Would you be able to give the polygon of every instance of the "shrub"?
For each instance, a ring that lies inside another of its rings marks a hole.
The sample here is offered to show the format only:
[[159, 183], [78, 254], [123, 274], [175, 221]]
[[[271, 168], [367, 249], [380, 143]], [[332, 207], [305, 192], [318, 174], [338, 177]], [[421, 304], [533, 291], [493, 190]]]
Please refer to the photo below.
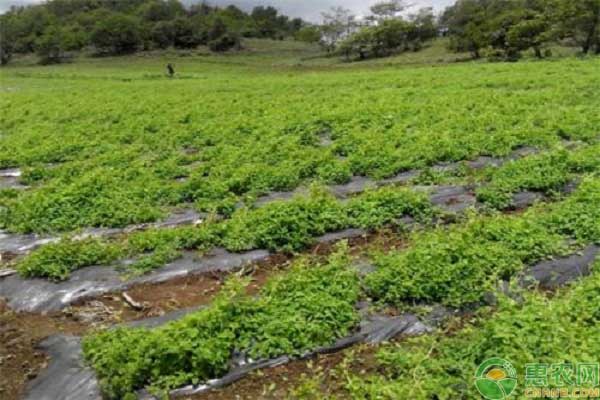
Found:
[[229, 50], [235, 47], [239, 47], [240, 43], [239, 37], [234, 34], [230, 33], [226, 33], [216, 39], [209, 41], [208, 45], [211, 51], [218, 52], [224, 52]]
[[90, 38], [91, 42], [100, 53], [117, 54], [123, 54], [135, 52], [141, 43], [141, 36], [139, 22], [135, 17], [122, 14], [113, 14], [113, 15], [99, 21], [94, 28]]

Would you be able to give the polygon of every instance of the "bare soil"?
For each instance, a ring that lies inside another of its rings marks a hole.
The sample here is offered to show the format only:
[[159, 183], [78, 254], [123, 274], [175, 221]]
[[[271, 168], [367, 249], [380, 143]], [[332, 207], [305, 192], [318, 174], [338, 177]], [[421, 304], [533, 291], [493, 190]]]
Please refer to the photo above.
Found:
[[38, 343], [50, 335], [59, 333], [77, 335], [82, 334], [89, 328], [61, 314], [47, 315], [24, 313], [15, 313], [8, 309], [4, 301], [0, 298], [0, 398], [4, 400], [15, 400], [20, 399], [29, 380], [35, 378], [41, 369], [45, 368], [48, 361], [46, 355], [37, 349]]

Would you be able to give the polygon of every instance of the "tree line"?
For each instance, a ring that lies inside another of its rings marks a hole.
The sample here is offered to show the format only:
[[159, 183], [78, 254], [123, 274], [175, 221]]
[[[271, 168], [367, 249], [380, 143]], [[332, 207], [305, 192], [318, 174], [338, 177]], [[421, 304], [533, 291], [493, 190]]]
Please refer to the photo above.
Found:
[[5, 65], [15, 53], [37, 53], [43, 63], [60, 62], [68, 52], [92, 47], [96, 53], [118, 55], [143, 50], [161, 49], [172, 47], [185, 49], [205, 45], [217, 52], [239, 47], [241, 37], [281, 39], [291, 37], [302, 41], [321, 44], [328, 52], [345, 56], [348, 60], [387, 56], [406, 51], [419, 51], [424, 43], [438, 36], [448, 36], [450, 49], [457, 52], [470, 52], [474, 58], [486, 57], [501, 60], [518, 60], [524, 51], [531, 50], [540, 59], [550, 54], [550, 45], [557, 43], [580, 47], [582, 53], [600, 53], [600, 0], [458, 0], [438, 16], [429, 7], [413, 12], [405, 0], [384, 0], [371, 6], [369, 15], [359, 18], [343, 7], [335, 7], [324, 14], [321, 25], [309, 24], [301, 19], [282, 15], [273, 7], [256, 7], [248, 13], [235, 6], [215, 7], [204, 2], [186, 7], [178, 0], [51, 0], [44, 4], [12, 8], [0, 17], [0, 62]]
[[437, 17], [431, 8], [425, 8], [410, 14], [408, 4], [401, 0], [386, 0], [371, 6], [371, 14], [360, 20], [348, 10], [340, 7], [333, 8], [323, 15], [323, 24], [319, 26], [304, 26], [296, 35], [302, 40], [320, 42], [328, 51], [340, 53], [350, 59], [363, 59], [373, 57], [382, 57], [406, 51], [419, 51], [423, 43], [438, 36], [449, 36], [449, 49], [458, 52], [470, 52], [474, 58], [486, 57], [501, 60], [518, 60], [524, 51], [532, 50], [539, 59], [550, 54], [549, 46], [558, 43], [569, 46], [579, 46], [584, 54], [592, 52], [600, 55], [600, 0], [459, 0]]
[[78, 51], [91, 46], [99, 55], [120, 55], [142, 50], [162, 49], [172, 47], [184, 49], [206, 44], [212, 51], [225, 51], [238, 46], [242, 37], [281, 39], [295, 34], [305, 23], [299, 18], [293, 19], [281, 14], [273, 7], [256, 7], [248, 13], [235, 6], [221, 7], [212, 6], [204, 2], [186, 7], [178, 0], [51, 0], [43, 4], [17, 7], [13, 7], [6, 13], [0, 16], [0, 63], [7, 64], [14, 53], [37, 53], [43, 63], [60, 62], [68, 52]]
[[584, 54], [592, 52], [600, 55], [600, 0], [458, 0], [456, 4], [446, 9], [440, 19], [439, 24], [445, 30], [450, 38], [450, 45], [453, 50], [471, 52], [474, 58], [484, 56], [512, 60], [518, 59], [523, 51], [531, 49], [539, 59], [549, 52], [548, 45], [560, 41], [567, 45], [579, 46]]

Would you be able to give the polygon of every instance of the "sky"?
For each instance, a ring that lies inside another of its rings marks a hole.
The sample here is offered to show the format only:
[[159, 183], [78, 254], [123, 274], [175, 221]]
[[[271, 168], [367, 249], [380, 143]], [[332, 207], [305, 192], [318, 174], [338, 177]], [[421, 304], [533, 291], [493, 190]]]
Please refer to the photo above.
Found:
[[[377, 0], [209, 0], [208, 2], [215, 5], [226, 5], [233, 4], [245, 9], [250, 9], [254, 6], [259, 5], [271, 5], [279, 9], [283, 14], [295, 17], [300, 17], [306, 20], [314, 22], [318, 22], [322, 12], [333, 6], [342, 6], [351, 10], [358, 15], [363, 15], [367, 13], [370, 5], [377, 2]], [[408, 2], [414, 5], [415, 10], [421, 7], [433, 7], [437, 10], [441, 10], [452, 3], [456, 0], [413, 0]], [[0, 0], [0, 12], [4, 12], [12, 5], [16, 5], [33, 4], [42, 2], [44, 0]], [[187, 3], [194, 2], [194, 0], [183, 0]]]

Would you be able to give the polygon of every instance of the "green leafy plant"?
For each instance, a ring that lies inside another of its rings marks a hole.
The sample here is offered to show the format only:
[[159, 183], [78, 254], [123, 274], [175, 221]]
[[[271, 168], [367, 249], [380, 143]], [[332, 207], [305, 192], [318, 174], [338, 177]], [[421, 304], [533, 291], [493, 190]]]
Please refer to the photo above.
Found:
[[210, 306], [176, 321], [155, 329], [119, 328], [98, 333], [87, 337], [83, 343], [84, 355], [96, 371], [105, 395], [110, 398], [120, 398], [131, 395], [135, 390], [148, 386], [154, 391], [162, 391], [188, 383], [195, 383], [217, 377], [227, 371], [232, 353], [236, 350], [257, 358], [275, 357], [283, 354], [298, 355], [308, 350], [331, 343], [354, 328], [359, 320], [355, 305], [359, 297], [360, 289], [357, 274], [348, 268], [349, 260], [346, 247], [342, 245], [324, 265], [312, 265], [301, 262], [284, 274], [273, 277], [261, 291], [258, 299], [244, 294], [244, 283], [236, 279], [230, 280]]
[[546, 257], [564, 254], [568, 249], [566, 243], [571, 239], [577, 239], [580, 244], [597, 242], [600, 238], [600, 181], [590, 178], [572, 195], [563, 201], [529, 210], [523, 215], [513, 216], [499, 215], [488, 217], [472, 217], [466, 224], [414, 234], [411, 247], [402, 251], [392, 251], [375, 258], [377, 270], [365, 279], [369, 293], [382, 301], [398, 305], [405, 301], [438, 302], [452, 306], [461, 306], [482, 301], [486, 292], [492, 292], [499, 279], [508, 280], [529, 265]]
[[527, 363], [572, 363], [597, 362], [597, 355], [600, 350], [600, 315], [597, 308], [597, 297], [600, 293], [600, 263], [597, 262], [592, 276], [550, 297], [540, 293], [523, 293], [521, 302], [500, 296], [497, 309], [483, 308], [472, 321], [449, 335], [444, 332], [408, 339], [394, 345], [385, 346], [377, 352], [378, 375], [360, 376], [348, 373], [346, 389], [350, 398], [397, 398], [428, 399], [434, 396], [440, 399], [481, 399], [473, 383], [473, 373], [484, 360], [501, 355], [505, 359], [510, 361], [519, 371], [523, 371]]
[[36, 250], [19, 262], [19, 270], [25, 272], [27, 276], [50, 276], [45, 270], [55, 268], [53, 263], [46, 263], [49, 256], [56, 262], [70, 266], [62, 272], [61, 279], [67, 278], [70, 271], [97, 263], [102, 259], [86, 258], [72, 264], [70, 256], [60, 252], [63, 247], [76, 246], [85, 253], [112, 252], [112, 248], [122, 248], [121, 254], [137, 260], [127, 268], [136, 272], [145, 272], [162, 266], [178, 257], [182, 249], [205, 251], [217, 246], [222, 246], [231, 251], [262, 249], [291, 253], [299, 251], [312, 244], [315, 238], [326, 233], [351, 227], [360, 227], [374, 229], [390, 224], [399, 224], [402, 216], [426, 217], [434, 213], [426, 195], [414, 193], [402, 188], [384, 188], [365, 192], [346, 203], [339, 201], [322, 189], [316, 188], [308, 195], [296, 197], [289, 201], [274, 202], [259, 208], [238, 210], [228, 220], [222, 221], [209, 220], [198, 226], [189, 226], [141, 231], [111, 240], [98, 240], [76, 244], [70, 239], [64, 239], [55, 246]]
[[62, 280], [67, 278], [72, 271], [84, 266], [97, 265], [108, 265], [124, 255], [123, 249], [117, 245], [107, 244], [95, 239], [87, 239], [85, 240], [64, 240], [60, 242], [43, 246], [31, 254], [18, 264], [18, 270], [21, 275], [28, 277], [44, 277], [54, 280]]

